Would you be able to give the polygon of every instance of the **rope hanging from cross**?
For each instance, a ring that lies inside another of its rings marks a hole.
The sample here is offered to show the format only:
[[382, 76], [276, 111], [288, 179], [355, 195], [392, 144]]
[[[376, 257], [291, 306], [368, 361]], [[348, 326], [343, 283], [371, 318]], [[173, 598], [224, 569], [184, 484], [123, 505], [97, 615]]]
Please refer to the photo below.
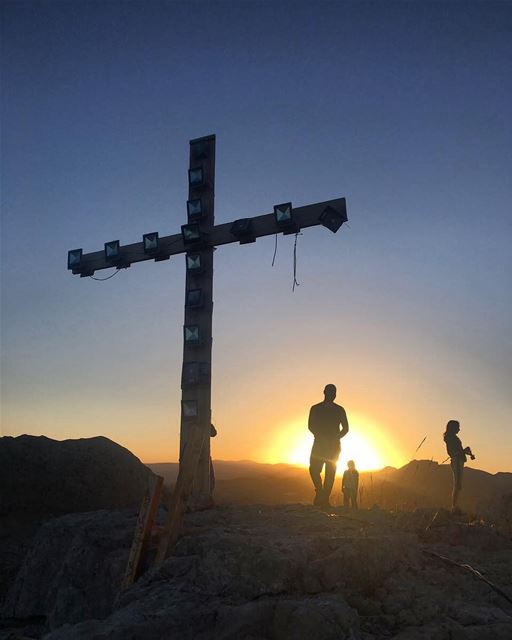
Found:
[[[197, 426], [203, 434], [209, 434], [211, 418], [213, 284], [213, 252], [216, 247], [236, 242], [242, 245], [255, 242], [258, 238], [279, 233], [296, 235], [294, 250], [294, 267], [296, 266], [296, 248], [297, 234], [308, 227], [322, 225], [335, 233], [347, 219], [345, 197], [294, 208], [291, 202], [274, 205], [273, 212], [214, 226], [215, 134], [190, 141], [190, 157], [188, 175], [187, 223], [181, 226], [181, 233], [160, 237], [158, 232], [145, 233], [141, 242], [121, 246], [118, 240], [106, 242], [103, 250], [84, 254], [82, 248], [68, 251], [68, 269], [81, 277], [91, 277], [98, 271], [114, 267], [118, 270], [130, 267], [134, 263], [150, 260], [159, 261], [168, 260], [172, 255], [185, 254], [186, 269], [185, 308], [183, 332], [183, 360], [181, 384], [180, 466], [193, 427]], [[193, 474], [193, 494], [190, 501], [197, 507], [211, 504], [210, 478], [210, 438], [205, 436], [196, 470]], [[294, 268], [294, 287], [298, 285]]]

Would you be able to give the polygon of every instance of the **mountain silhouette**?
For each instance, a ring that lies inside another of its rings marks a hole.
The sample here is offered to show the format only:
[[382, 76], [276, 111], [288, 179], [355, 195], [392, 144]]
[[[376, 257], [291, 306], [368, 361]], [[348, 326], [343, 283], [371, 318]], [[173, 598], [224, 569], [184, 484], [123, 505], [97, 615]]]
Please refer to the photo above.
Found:
[[[452, 476], [450, 465], [427, 460], [413, 460], [400, 468], [386, 467], [377, 471], [360, 471], [360, 507], [371, 507], [375, 505], [388, 509], [410, 509], [433, 506], [450, 507]], [[219, 461], [214, 461], [216, 477], [215, 499], [219, 503], [249, 504], [253, 503], [276, 504], [302, 502], [311, 503], [314, 492], [307, 468], [284, 464], [268, 464], [249, 461]], [[481, 511], [485, 512], [502, 497], [512, 493], [512, 473], [501, 472], [493, 474], [466, 466], [460, 507], [471, 512]], [[177, 477], [178, 463], [157, 463], [147, 465], [154, 472], [163, 476], [166, 485], [172, 485]], [[339, 468], [331, 500], [336, 504], [341, 504], [341, 491], [340, 486], [342, 469]]]

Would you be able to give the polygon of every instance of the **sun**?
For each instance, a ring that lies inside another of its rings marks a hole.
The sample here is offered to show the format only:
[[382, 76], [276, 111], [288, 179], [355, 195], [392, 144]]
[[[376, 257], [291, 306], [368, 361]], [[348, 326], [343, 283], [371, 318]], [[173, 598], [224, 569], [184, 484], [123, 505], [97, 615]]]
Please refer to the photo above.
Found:
[[[373, 470], [381, 468], [384, 466], [382, 459], [372, 444], [361, 434], [354, 431], [348, 433], [341, 443], [341, 454], [338, 463], [338, 467], [342, 468], [346, 467], [348, 460], [354, 460], [358, 469], [363, 470]], [[290, 452], [286, 461], [292, 464], [308, 466], [311, 449], [313, 442], [313, 438], [312, 434], [304, 434], [298, 441]]]
[[[389, 464], [394, 463], [395, 453], [390, 452], [388, 443], [383, 440], [382, 431], [376, 428], [367, 421], [352, 419], [350, 423], [350, 430], [346, 437], [341, 440], [341, 453], [338, 463], [338, 470], [346, 467], [348, 460], [354, 460], [358, 469], [363, 471], [380, 469]], [[273, 444], [268, 462], [284, 462], [290, 464], [302, 466], [309, 466], [309, 459], [314, 437], [303, 424], [293, 423], [280, 430]]]

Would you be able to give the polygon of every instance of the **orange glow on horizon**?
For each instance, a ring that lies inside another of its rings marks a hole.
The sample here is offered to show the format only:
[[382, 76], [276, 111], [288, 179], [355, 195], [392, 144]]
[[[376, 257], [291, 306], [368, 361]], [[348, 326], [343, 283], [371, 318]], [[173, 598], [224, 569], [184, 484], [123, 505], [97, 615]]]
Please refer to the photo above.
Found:
[[[338, 470], [346, 467], [348, 460], [354, 460], [357, 468], [362, 471], [378, 470], [386, 466], [400, 466], [405, 463], [403, 456], [389, 441], [384, 439], [381, 429], [378, 429], [366, 419], [358, 416], [350, 419], [350, 431], [341, 442], [341, 452], [338, 464]], [[310, 453], [313, 442], [313, 436], [306, 427], [297, 420], [281, 428], [265, 458], [265, 462], [272, 463], [286, 463], [299, 466], [309, 466]]]

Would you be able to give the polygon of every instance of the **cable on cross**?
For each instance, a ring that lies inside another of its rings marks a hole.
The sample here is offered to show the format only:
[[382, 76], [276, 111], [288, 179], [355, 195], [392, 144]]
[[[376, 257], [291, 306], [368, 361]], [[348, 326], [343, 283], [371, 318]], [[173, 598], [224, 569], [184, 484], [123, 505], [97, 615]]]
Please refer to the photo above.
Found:
[[94, 276], [88, 276], [92, 279], [98, 281], [105, 281], [110, 279], [116, 275], [120, 272], [120, 269], [116, 268], [116, 271], [107, 277], [103, 278], [98, 278]]
[[274, 267], [274, 265], [276, 257], [278, 245], [278, 235], [276, 232], [275, 237], [275, 245], [273, 257], [271, 266]]
[[300, 284], [297, 280], [296, 278], [297, 272], [297, 244], [298, 236], [303, 234], [299, 232], [298, 231], [295, 235], [295, 239], [293, 253], [293, 281], [292, 292], [294, 292], [296, 287], [296, 286], [300, 286]]

